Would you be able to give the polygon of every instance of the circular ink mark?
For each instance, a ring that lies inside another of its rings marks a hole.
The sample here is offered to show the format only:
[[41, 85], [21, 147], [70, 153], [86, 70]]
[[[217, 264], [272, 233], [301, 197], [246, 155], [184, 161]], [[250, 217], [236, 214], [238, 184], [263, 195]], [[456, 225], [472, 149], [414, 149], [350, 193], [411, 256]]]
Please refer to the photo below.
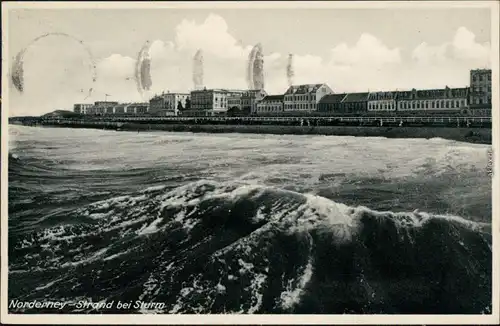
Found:
[[[54, 33], [49, 33], [39, 36], [34, 39], [24, 48], [20, 51], [18, 53], [14, 59], [11, 69], [11, 80], [15, 88], [21, 93], [23, 93], [25, 89], [24, 82], [24, 56], [28, 49], [33, 45], [40, 40], [50, 36], [65, 37], [71, 39], [75, 41], [83, 47], [87, 54], [89, 58], [91, 64], [92, 82], [95, 83], [97, 79], [96, 66], [94, 58], [89, 48], [85, 45], [83, 41], [70, 35], [65, 33], [56, 32]], [[91, 95], [93, 88], [89, 88], [87, 98]]]

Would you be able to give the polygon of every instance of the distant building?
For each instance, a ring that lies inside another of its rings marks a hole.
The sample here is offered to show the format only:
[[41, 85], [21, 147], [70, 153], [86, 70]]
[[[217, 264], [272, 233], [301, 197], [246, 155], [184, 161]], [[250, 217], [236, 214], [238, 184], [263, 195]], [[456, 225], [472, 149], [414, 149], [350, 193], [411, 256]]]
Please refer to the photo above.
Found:
[[362, 93], [348, 93], [346, 97], [342, 101], [339, 106], [339, 113], [346, 114], [359, 114], [367, 112], [367, 107], [369, 92], [364, 92]]
[[398, 111], [405, 111], [409, 112], [414, 111], [425, 111], [429, 112], [434, 111], [461, 111], [465, 112], [468, 108], [468, 94], [469, 90], [467, 87], [463, 88], [451, 88], [447, 87], [443, 89], [418, 90], [414, 89], [410, 91], [398, 91], [397, 100]]
[[262, 114], [273, 114], [281, 112], [285, 111], [284, 110], [284, 95], [267, 95], [260, 101], [256, 104], [256, 108], [253, 113]]
[[79, 114], [89, 114], [92, 109], [94, 106], [94, 104], [74, 104], [74, 107], [73, 112]]
[[342, 102], [347, 96], [346, 92], [341, 94], [329, 94], [323, 97], [320, 101], [318, 105], [318, 111], [322, 113], [330, 113], [334, 114], [340, 112], [342, 108]]
[[147, 113], [148, 111], [149, 113], [149, 103], [130, 103], [125, 106], [125, 113], [130, 114], [138, 115]]
[[111, 106], [119, 104], [118, 102], [112, 101], [97, 101], [93, 104], [97, 107], [104, 107]]
[[267, 94], [263, 89], [259, 89], [257, 90], [249, 90], [242, 94], [241, 101], [241, 109], [246, 112], [250, 113], [254, 113], [257, 109], [257, 104], [267, 96]]
[[123, 104], [119, 104], [115, 106], [114, 105], [113, 111], [114, 109], [114, 114], [121, 115], [121, 114], [125, 114], [126, 112], [125, 113], [125, 108], [126, 108], [128, 104], [125, 104], [121, 103]]
[[228, 109], [237, 110], [241, 110], [242, 106], [242, 97], [243, 93], [230, 93], [232, 94], [228, 94], [227, 101]]
[[293, 111], [310, 112], [317, 111], [319, 101], [326, 95], [334, 93], [329, 86], [325, 84], [306, 84], [304, 85], [293, 85], [288, 88], [284, 95], [284, 111]]
[[93, 108], [91, 110], [91, 114], [102, 115], [107, 114], [111, 111], [113, 107], [119, 104], [118, 102], [112, 101], [96, 101], [94, 104]]
[[185, 111], [185, 115], [198, 116], [212, 116], [225, 114], [229, 108], [228, 102], [228, 98], [234, 99], [240, 97], [246, 91], [238, 90], [212, 89], [205, 89], [201, 90], [195, 90], [191, 91], [191, 102], [190, 109]]
[[185, 93], [163, 93], [163, 94], [155, 96], [149, 100], [149, 111], [152, 115], [165, 116], [175, 116], [179, 115], [179, 109], [184, 110], [186, 107], [186, 101], [189, 97], [189, 94]]
[[74, 107], [75, 112], [79, 111], [83, 114], [92, 115], [121, 115], [125, 114], [134, 115], [138, 115], [147, 113], [149, 109], [149, 103], [128, 103], [108, 102], [97, 102], [94, 104], [90, 104], [86, 105], [82, 108], [81, 104], [75, 104]]
[[492, 85], [491, 78], [492, 73], [491, 69], [478, 69], [470, 71], [470, 94], [469, 99], [470, 109], [472, 114], [478, 116], [491, 116], [492, 100]]
[[396, 100], [397, 96], [397, 92], [369, 92], [368, 98], [367, 111], [371, 112], [392, 111], [396, 111], [397, 107]]

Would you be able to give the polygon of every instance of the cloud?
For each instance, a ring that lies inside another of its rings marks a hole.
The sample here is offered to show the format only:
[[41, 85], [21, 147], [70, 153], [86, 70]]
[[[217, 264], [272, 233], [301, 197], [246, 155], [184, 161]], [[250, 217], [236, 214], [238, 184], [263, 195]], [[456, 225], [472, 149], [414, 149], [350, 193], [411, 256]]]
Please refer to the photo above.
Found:
[[448, 57], [448, 48], [449, 50], [448, 44], [445, 44], [436, 46], [428, 45], [425, 41], [415, 48], [412, 54], [412, 58], [418, 62], [426, 64], [441, 63], [445, 61]]
[[160, 40], [156, 40], [151, 43], [149, 54], [153, 57], [166, 59], [170, 59], [170, 55], [174, 53], [175, 49], [175, 45], [173, 42], [169, 42], [171, 41], [165, 42]]
[[454, 52], [455, 57], [464, 60], [472, 59], [487, 62], [489, 63], [490, 59], [490, 44], [488, 43], [480, 44], [475, 41], [475, 35], [464, 27], [460, 27], [457, 31], [455, 35], [453, 40], [452, 45]]
[[399, 63], [401, 60], [400, 51], [398, 48], [390, 49], [374, 36], [366, 33], [361, 35], [356, 44], [352, 47], [350, 47], [345, 43], [338, 45], [331, 50], [332, 57], [331, 58], [333, 64], [346, 65], [371, 65], [369, 66], [377, 65], [377, 66], [386, 64]]
[[466, 68], [477, 66], [490, 66], [490, 55], [491, 51], [490, 44], [488, 43], [481, 44], [476, 42], [474, 34], [465, 27], [460, 27], [457, 30], [452, 40], [439, 45], [428, 45], [426, 42], [422, 43], [415, 48], [412, 53], [412, 57], [417, 63], [424, 64], [434, 64], [438, 63], [458, 61], [465, 65]]
[[203, 23], [198, 25], [195, 21], [188, 20], [184, 20], [177, 26], [175, 42], [178, 49], [182, 51], [188, 50], [192, 52], [197, 51], [200, 47], [204, 52], [226, 59], [240, 59], [246, 57], [251, 50], [252, 46], [242, 46], [240, 42], [228, 32], [228, 26], [226, 22], [221, 16], [210, 14]]
[[136, 59], [127, 56], [123, 56], [119, 54], [114, 54], [105, 58], [97, 63], [96, 68], [99, 79], [116, 78], [123, 78], [132, 77], [133, 75], [136, 63]]

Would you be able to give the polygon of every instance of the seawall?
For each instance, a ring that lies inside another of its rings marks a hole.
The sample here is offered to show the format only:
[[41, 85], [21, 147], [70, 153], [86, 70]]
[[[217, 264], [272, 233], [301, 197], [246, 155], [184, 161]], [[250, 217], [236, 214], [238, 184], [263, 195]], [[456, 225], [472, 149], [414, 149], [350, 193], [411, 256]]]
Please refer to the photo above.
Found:
[[170, 124], [128, 123], [104, 122], [97, 123], [87, 122], [89, 123], [71, 124], [45, 124], [37, 126], [51, 127], [82, 128], [111, 129], [123, 131], [151, 131], [155, 130], [160, 131], [206, 133], [250, 133], [263, 134], [324, 135], [350, 136], [371, 137], [402, 138], [422, 138], [426, 139], [435, 138], [441, 138], [471, 143], [492, 144], [492, 128], [440, 127], [425, 126], [415, 127], [384, 127], [362, 126], [304, 126], [260, 125], [216, 125], [208, 124], [204, 125]]

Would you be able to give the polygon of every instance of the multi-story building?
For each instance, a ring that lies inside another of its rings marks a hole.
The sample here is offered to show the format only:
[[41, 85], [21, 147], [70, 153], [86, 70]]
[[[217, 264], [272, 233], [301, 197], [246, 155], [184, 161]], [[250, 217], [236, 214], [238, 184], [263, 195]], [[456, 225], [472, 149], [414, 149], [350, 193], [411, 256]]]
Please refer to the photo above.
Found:
[[227, 101], [228, 109], [237, 110], [241, 110], [242, 106], [242, 93], [230, 93], [232, 94], [228, 94]]
[[149, 110], [149, 103], [145, 102], [146, 103], [130, 103], [126, 105], [125, 109], [125, 113], [130, 114], [138, 115], [147, 113]]
[[240, 90], [211, 89], [204, 89], [202, 90], [193, 90], [191, 93], [191, 102], [189, 110], [184, 111], [186, 115], [197, 116], [209, 116], [225, 114], [229, 108], [228, 101], [228, 97], [240, 96], [245, 92]]
[[[119, 104], [118, 102], [97, 102], [94, 104], [87, 106], [83, 114], [100, 115], [114, 115], [129, 114], [138, 115], [147, 113], [149, 109], [149, 103], [123, 103]], [[78, 105], [79, 104], [75, 104], [75, 110], [78, 110]]]
[[339, 113], [346, 114], [363, 114], [367, 112], [367, 107], [369, 92], [363, 92], [361, 93], [348, 93], [346, 97], [340, 102], [339, 109]]
[[284, 101], [284, 95], [267, 95], [260, 101], [256, 104], [256, 108], [253, 112], [260, 115], [271, 114], [277, 114], [275, 113], [283, 112], [284, 108], [283, 99]]
[[186, 101], [189, 97], [189, 94], [185, 93], [162, 93], [161, 95], [157, 95], [150, 99], [149, 104], [149, 112], [154, 115], [165, 116], [175, 116], [179, 115], [179, 110], [182, 110], [186, 108]]
[[112, 113], [119, 115], [124, 114], [126, 113], [125, 108], [129, 105], [127, 104], [122, 104], [124, 103], [116, 105], [113, 109], [115, 111]]
[[288, 88], [284, 95], [284, 111], [312, 112], [317, 111], [319, 101], [326, 95], [334, 93], [329, 86], [325, 84], [306, 84], [304, 85], [293, 85]]
[[451, 88], [447, 87], [443, 89], [420, 90], [413, 89], [410, 91], [399, 91], [397, 97], [397, 110], [401, 112], [416, 112], [420, 111], [433, 112], [466, 112], [468, 108], [468, 96], [469, 90], [467, 87], [461, 88]]
[[118, 102], [114, 101], [97, 101], [93, 104], [97, 107], [106, 107], [111, 105], [115, 105], [119, 104]]
[[491, 116], [492, 100], [492, 80], [491, 82], [492, 73], [491, 69], [478, 69], [470, 71], [470, 90], [469, 103], [470, 109], [472, 114], [478, 116]]
[[370, 112], [381, 112], [381, 111], [385, 112], [396, 111], [397, 107], [396, 104], [397, 92], [370, 92], [368, 95], [367, 111]]
[[90, 114], [94, 114], [101, 115], [108, 114], [109, 111], [110, 113], [110, 107], [112, 111], [112, 108], [120, 103], [113, 101], [96, 101], [94, 104], [93, 108], [91, 109], [92, 113]]
[[74, 104], [74, 109], [72, 110], [76, 113], [81, 114], [89, 114], [90, 112], [94, 106], [94, 104]]
[[257, 109], [257, 104], [267, 96], [267, 94], [264, 90], [260, 89], [258, 90], [249, 90], [244, 93], [243, 94], [241, 98], [241, 108], [244, 112], [249, 113], [254, 113]]
[[342, 101], [346, 98], [348, 94], [344, 93], [340, 94], [329, 94], [323, 97], [320, 101], [318, 105], [318, 112], [326, 114], [334, 114], [340, 112], [342, 107]]

